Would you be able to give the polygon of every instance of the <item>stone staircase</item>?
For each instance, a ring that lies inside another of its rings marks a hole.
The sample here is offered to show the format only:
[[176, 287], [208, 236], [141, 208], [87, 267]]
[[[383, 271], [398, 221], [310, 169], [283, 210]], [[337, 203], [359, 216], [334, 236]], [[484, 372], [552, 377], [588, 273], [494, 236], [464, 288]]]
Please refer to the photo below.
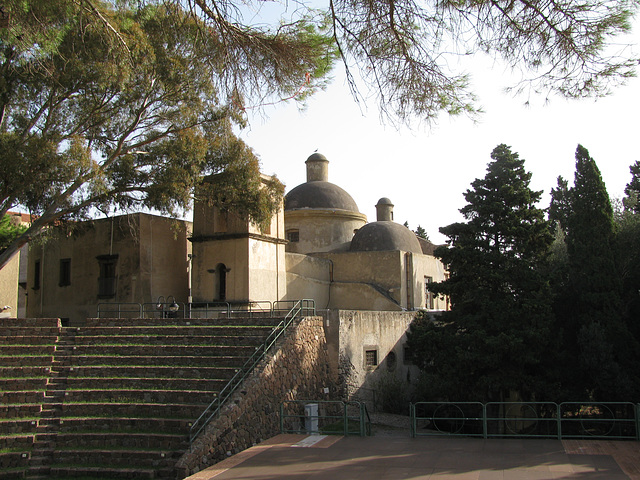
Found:
[[89, 319], [84, 327], [62, 327], [57, 319], [1, 319], [0, 326], [0, 478], [141, 478], [176, 479], [175, 463], [188, 447], [188, 428], [282, 318], [218, 319], [179, 320], [173, 319]]

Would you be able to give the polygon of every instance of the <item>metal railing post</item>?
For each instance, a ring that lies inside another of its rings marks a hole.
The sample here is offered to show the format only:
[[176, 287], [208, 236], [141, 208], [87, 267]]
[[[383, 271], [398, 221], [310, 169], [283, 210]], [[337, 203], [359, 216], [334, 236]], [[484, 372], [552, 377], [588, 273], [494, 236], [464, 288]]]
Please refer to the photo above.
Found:
[[488, 438], [488, 431], [487, 410], [487, 405], [485, 402], [482, 406], [483, 424], [483, 438], [486, 439]]

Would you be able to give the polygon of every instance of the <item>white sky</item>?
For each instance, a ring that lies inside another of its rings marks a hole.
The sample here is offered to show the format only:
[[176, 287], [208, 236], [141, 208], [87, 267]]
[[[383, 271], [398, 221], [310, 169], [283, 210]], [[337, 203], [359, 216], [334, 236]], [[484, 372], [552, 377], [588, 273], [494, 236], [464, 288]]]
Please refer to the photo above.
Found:
[[[506, 143], [525, 160], [525, 168], [532, 173], [532, 189], [544, 191], [540, 207], [548, 207], [550, 189], [556, 186], [558, 174], [573, 183], [576, 147], [579, 143], [586, 147], [598, 165], [611, 198], [622, 197], [624, 188], [630, 179], [629, 166], [640, 159], [636, 145], [640, 139], [638, 116], [640, 105], [640, 78], [631, 79], [626, 86], [618, 87], [610, 97], [569, 101], [556, 97], [545, 105], [544, 98], [532, 97], [530, 107], [524, 106], [525, 98], [503, 93], [509, 71], [482, 58], [473, 58], [467, 68], [484, 113], [476, 124], [464, 117], [444, 117], [432, 128], [418, 127], [412, 131], [381, 125], [376, 103], [358, 106], [350, 94], [340, 65], [329, 88], [310, 99], [306, 110], [301, 112], [293, 102], [265, 108], [265, 116], [252, 118], [250, 126], [240, 135], [260, 158], [263, 173], [276, 175], [286, 186], [286, 193], [306, 180], [305, 159], [316, 150], [329, 160], [329, 180], [349, 192], [369, 221], [375, 221], [375, 205], [380, 197], [389, 197], [394, 204], [394, 219], [401, 224], [407, 221], [413, 230], [419, 225], [426, 229], [432, 242], [441, 243], [446, 239], [438, 232], [438, 228], [463, 219], [457, 210], [466, 204], [463, 195], [475, 178], [484, 178], [491, 151], [500, 143]], [[633, 42], [640, 38], [637, 27]]]

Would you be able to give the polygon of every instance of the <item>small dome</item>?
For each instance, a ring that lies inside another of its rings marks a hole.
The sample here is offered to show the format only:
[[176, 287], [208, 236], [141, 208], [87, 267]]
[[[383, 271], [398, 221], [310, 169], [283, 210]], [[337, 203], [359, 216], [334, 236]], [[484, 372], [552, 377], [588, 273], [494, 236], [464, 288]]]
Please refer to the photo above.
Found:
[[376, 205], [376, 206], [381, 205], [387, 205], [394, 206], [390, 199], [386, 197], [383, 197], [379, 199]]
[[415, 234], [405, 227], [392, 221], [380, 221], [371, 223], [365, 225], [356, 232], [351, 243], [350, 251], [393, 251], [397, 250], [422, 254], [422, 248]]
[[285, 197], [285, 211], [301, 209], [337, 209], [350, 211], [360, 213], [356, 203], [348, 193], [340, 187], [327, 181], [314, 181], [302, 184], [291, 190]]

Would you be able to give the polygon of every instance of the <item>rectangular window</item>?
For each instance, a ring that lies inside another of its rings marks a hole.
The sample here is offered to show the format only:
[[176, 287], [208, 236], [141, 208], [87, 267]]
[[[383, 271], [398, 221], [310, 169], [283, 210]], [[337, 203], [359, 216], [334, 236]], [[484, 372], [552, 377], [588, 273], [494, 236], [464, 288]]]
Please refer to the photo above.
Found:
[[297, 230], [288, 230], [286, 234], [287, 238], [288, 241], [291, 242], [296, 243], [294, 242], [299, 242], [299, 230], [295, 229]]
[[41, 263], [39, 260], [34, 262], [34, 269], [33, 290], [37, 290], [40, 289], [41, 267]]
[[425, 308], [431, 310], [435, 308], [434, 294], [429, 290], [429, 284], [433, 282], [433, 278], [429, 276], [425, 276], [424, 278], [425, 292]]
[[106, 299], [115, 297], [116, 293], [116, 267], [118, 255], [102, 255], [97, 257], [99, 263], [100, 273], [98, 280], [98, 298]]
[[377, 350], [365, 350], [365, 367], [374, 367], [378, 365], [378, 354]]
[[69, 286], [71, 283], [71, 258], [66, 258], [64, 259], [60, 259], [60, 269], [59, 282], [59, 286]]

